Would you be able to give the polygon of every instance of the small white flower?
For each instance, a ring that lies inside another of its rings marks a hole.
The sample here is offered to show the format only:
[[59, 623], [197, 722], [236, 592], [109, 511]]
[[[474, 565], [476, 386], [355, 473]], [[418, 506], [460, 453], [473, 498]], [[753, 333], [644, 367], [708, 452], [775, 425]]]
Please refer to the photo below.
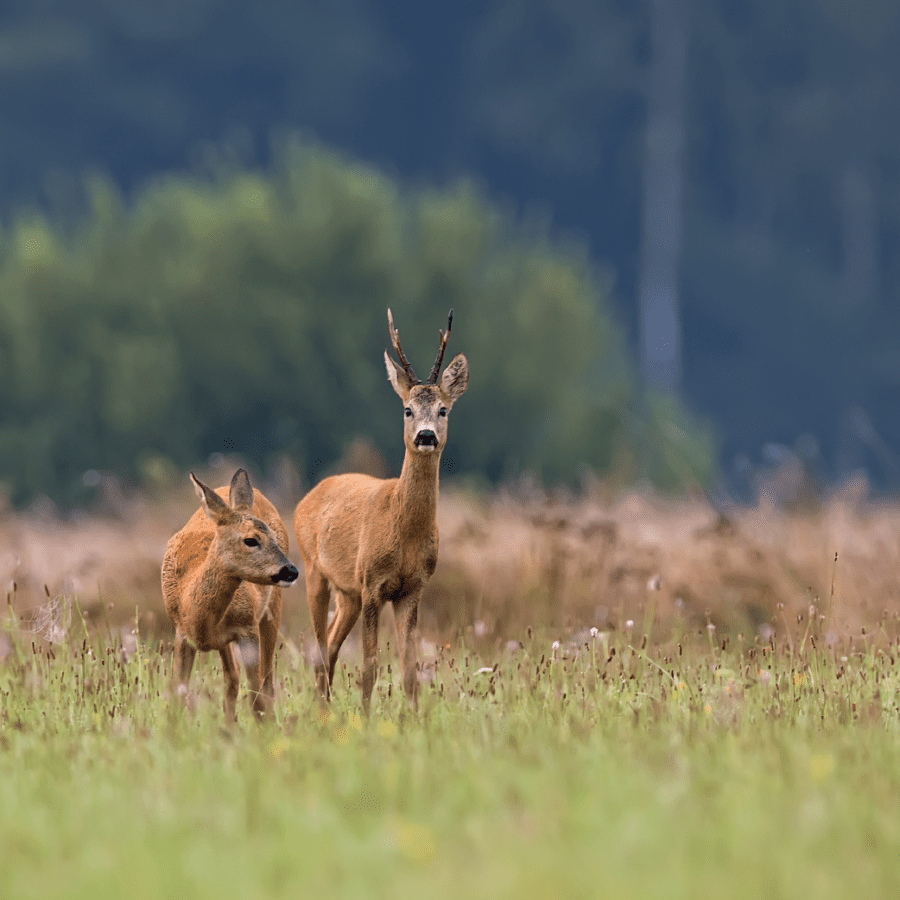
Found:
[[625, 629], [629, 631], [633, 629], [634, 625], [634, 620], [630, 619], [625, 622]]
[[592, 639], [596, 639], [599, 634], [599, 629], [596, 627], [592, 627], [590, 630], [590, 635]]
[[560, 647], [560, 642], [561, 641], [557, 640], [552, 643], [552, 649], [553, 651], [557, 651]]

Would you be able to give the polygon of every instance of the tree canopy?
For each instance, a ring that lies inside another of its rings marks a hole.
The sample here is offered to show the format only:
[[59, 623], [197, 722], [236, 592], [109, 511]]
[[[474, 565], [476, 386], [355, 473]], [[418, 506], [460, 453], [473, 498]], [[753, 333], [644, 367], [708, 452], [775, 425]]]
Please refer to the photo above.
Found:
[[[137, 481], [161, 461], [185, 468], [215, 452], [238, 454], [266, 469], [287, 453], [307, 479], [323, 473], [362, 434], [393, 462], [402, 454], [402, 414], [386, 381], [382, 352], [389, 345], [385, 310], [391, 307], [411, 362], [427, 371], [449, 308], [456, 309], [449, 353], [465, 351], [472, 371], [470, 389], [453, 416], [447, 460], [449, 470], [494, 480], [528, 471], [563, 480], [624, 465], [670, 484], [684, 481], [683, 460], [673, 461], [666, 445], [648, 455], [638, 446], [647, 431], [684, 416], [677, 408], [636, 413], [635, 381], [622, 333], [609, 310], [606, 282], [581, 244], [555, 236], [545, 221], [529, 221], [489, 201], [471, 182], [411, 187], [384, 172], [312, 144], [284, 138], [269, 169], [249, 167], [225, 151], [204, 175], [172, 175], [148, 184], [127, 201], [108, 179], [94, 177], [85, 184], [85, 212], [56, 219], [34, 211], [18, 216], [6, 230], [0, 262], [0, 403], [0, 471], [15, 502], [43, 493], [70, 503], [85, 495], [84, 472], [108, 470]], [[666, 439], [689, 446], [691, 478], [708, 475], [712, 450], [701, 430], [685, 434], [677, 426]]]

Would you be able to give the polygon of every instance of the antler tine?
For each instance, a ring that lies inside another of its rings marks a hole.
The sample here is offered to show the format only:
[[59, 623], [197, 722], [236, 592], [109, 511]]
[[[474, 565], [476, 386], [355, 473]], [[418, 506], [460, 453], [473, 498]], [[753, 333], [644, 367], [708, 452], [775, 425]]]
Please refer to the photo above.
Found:
[[453, 309], [451, 308], [448, 317], [448, 324], [446, 332], [439, 331], [441, 341], [439, 351], [437, 357], [433, 366], [427, 383], [432, 385], [436, 384], [438, 379], [445, 349], [450, 333], [452, 327]]
[[388, 313], [389, 331], [393, 348], [397, 355], [407, 377], [416, 385], [422, 383], [415, 374], [401, 347], [399, 340], [399, 335], [394, 325], [391, 309], [388, 307]]

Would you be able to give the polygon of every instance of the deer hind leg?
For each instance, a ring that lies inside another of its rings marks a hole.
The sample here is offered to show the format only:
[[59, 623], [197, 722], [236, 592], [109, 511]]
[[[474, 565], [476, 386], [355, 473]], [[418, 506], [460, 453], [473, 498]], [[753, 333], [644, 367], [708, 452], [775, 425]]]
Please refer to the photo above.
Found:
[[239, 688], [239, 671], [234, 652], [234, 645], [230, 643], [222, 647], [219, 651], [224, 673], [225, 683], [224, 711], [226, 719], [232, 722], [236, 721], [236, 704]]
[[357, 594], [349, 594], [341, 592], [336, 592], [336, 613], [328, 632], [328, 679], [329, 687], [332, 685], [336, 663], [341, 646], [359, 618], [362, 607], [361, 595]]
[[364, 711], [367, 716], [370, 710], [371, 696], [377, 676], [377, 649], [380, 602], [376, 599], [367, 598], [362, 607], [363, 625], [363, 661], [362, 684], [362, 698]]
[[398, 646], [401, 660], [404, 690], [408, 700], [413, 706], [417, 707], [418, 683], [418, 671], [416, 647], [416, 631], [419, 595], [411, 595], [394, 602], [394, 609], [398, 641]]
[[317, 653], [314, 665], [318, 690], [323, 699], [328, 699], [330, 695], [330, 681], [328, 675], [328, 611], [331, 593], [329, 583], [322, 573], [311, 563], [306, 566], [307, 599], [317, 645]]
[[177, 694], [187, 702], [189, 697], [188, 684], [196, 654], [195, 648], [182, 631], [178, 630], [176, 634], [175, 650], [176, 660], [175, 666], [176, 670]]

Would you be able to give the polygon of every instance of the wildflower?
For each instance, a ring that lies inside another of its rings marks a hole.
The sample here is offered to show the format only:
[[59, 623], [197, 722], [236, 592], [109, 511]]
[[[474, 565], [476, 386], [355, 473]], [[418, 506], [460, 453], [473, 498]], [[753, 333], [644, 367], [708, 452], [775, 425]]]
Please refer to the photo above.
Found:
[[834, 757], [829, 754], [813, 754], [809, 760], [809, 769], [811, 777], [815, 781], [823, 781], [831, 775], [835, 767], [835, 762]]
[[376, 730], [379, 736], [385, 738], [390, 738], [396, 733], [397, 729], [395, 724], [391, 721], [383, 721], [378, 723]]
[[406, 820], [400, 820], [393, 826], [393, 841], [400, 854], [412, 862], [426, 863], [432, 860], [437, 852], [437, 844], [434, 834], [428, 826]]
[[592, 627], [589, 632], [592, 639], [596, 639], [599, 634], [599, 629], [595, 627]]
[[634, 622], [632, 619], [628, 619], [625, 623], [625, 628], [628, 632], [632, 630], [634, 626]]

